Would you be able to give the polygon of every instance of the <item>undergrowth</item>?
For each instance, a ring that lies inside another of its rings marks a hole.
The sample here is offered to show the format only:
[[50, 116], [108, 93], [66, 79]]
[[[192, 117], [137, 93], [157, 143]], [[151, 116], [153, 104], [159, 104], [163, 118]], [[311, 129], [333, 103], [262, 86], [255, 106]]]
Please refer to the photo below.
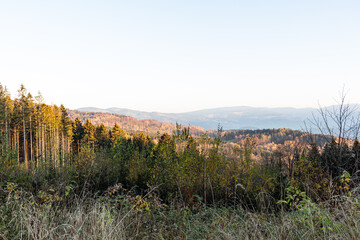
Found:
[[359, 197], [355, 191], [339, 196], [335, 196], [326, 202], [314, 203], [304, 192], [292, 187], [288, 187], [286, 199], [278, 203], [284, 209], [276, 213], [253, 211], [240, 207], [206, 206], [199, 197], [197, 202], [190, 206], [178, 201], [172, 201], [170, 205], [163, 203], [159, 197], [156, 188], [149, 187], [148, 191], [140, 196], [134, 191], [125, 189], [119, 184], [111, 187], [101, 195], [95, 195], [87, 193], [80, 196], [76, 194], [68, 187], [66, 191], [61, 193], [56, 190], [40, 191], [35, 195], [10, 182], [1, 187], [0, 226], [0, 239], [7, 239], [360, 239], [360, 218]]

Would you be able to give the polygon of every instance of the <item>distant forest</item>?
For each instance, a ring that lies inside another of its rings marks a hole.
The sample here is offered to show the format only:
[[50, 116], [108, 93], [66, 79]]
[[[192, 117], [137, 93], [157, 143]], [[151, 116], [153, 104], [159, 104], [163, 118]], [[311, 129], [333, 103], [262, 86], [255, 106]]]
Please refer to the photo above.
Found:
[[[74, 110], [67, 110], [69, 115], [70, 119], [74, 119], [79, 118], [82, 122], [86, 122], [88, 120], [95, 125], [99, 125], [104, 124], [105, 127], [109, 128], [113, 127], [115, 123], [119, 125], [122, 129], [128, 132], [135, 133], [145, 132], [150, 135], [155, 137], [160, 134], [167, 133], [171, 134], [176, 128], [176, 125], [171, 123], [161, 122], [155, 120], [149, 119], [143, 120], [139, 120], [133, 117], [118, 114], [110, 113], [87, 112]], [[205, 131], [203, 128], [195, 126], [190, 126], [190, 133], [198, 136], [204, 133]]]

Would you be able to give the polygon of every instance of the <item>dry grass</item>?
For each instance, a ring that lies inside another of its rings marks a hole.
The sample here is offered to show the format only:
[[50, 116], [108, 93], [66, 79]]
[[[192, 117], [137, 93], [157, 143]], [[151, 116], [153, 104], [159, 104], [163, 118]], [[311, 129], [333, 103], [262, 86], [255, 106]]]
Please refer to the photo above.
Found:
[[122, 216], [119, 214], [113, 214], [109, 205], [105, 203], [104, 204], [99, 201], [91, 201], [87, 203], [80, 201], [76, 202], [71, 208], [62, 208], [58, 206], [52, 206], [52, 204], [47, 204], [39, 205], [32, 201], [22, 199], [21, 202], [7, 203], [6, 209], [10, 217], [7, 222], [8, 225], [1, 229], [1, 236], [5, 239], [94, 239], [126, 239]]
[[202, 204], [193, 209], [177, 204], [166, 206], [153, 196], [142, 197], [133, 195], [120, 195], [109, 197], [93, 197], [89, 196], [58, 201], [50, 201], [40, 202], [37, 198], [26, 192], [12, 189], [3, 201], [0, 207], [0, 239], [118, 239], [360, 239], [360, 217], [358, 201], [359, 197], [347, 196], [335, 197], [330, 201], [321, 205], [316, 204], [304, 205], [302, 209], [294, 211], [283, 211], [275, 214], [271, 213], [252, 212], [242, 209], [235, 209], [228, 207], [206, 207]]

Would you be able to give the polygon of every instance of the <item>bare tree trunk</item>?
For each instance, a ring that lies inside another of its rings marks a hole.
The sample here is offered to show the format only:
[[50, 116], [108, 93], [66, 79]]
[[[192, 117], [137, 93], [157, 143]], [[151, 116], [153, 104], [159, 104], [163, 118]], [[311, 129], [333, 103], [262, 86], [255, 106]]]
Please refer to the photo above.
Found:
[[59, 167], [60, 165], [60, 159], [59, 155], [60, 157], [59, 148], [59, 136], [58, 131], [55, 127], [54, 129], [55, 145], [55, 155], [57, 163], [56, 167]]
[[41, 147], [41, 129], [39, 121], [38, 124], [38, 130], [37, 147], [38, 151], [37, 152], [37, 168], [39, 165], [39, 161], [40, 161], [42, 156]]
[[8, 147], [9, 138], [8, 129], [7, 116], [7, 112], [6, 101], [5, 103], [5, 128], [6, 142], [6, 147]]
[[25, 123], [25, 119], [24, 108], [23, 110], [23, 137], [24, 145], [23, 143], [24, 147], [24, 156], [25, 166], [28, 170], [27, 150], [26, 152], [26, 134]]
[[72, 151], [71, 153], [72, 150], [71, 149], [71, 144], [70, 146], [71, 143], [69, 139], [67, 137], [66, 141], [67, 145], [67, 154], [69, 159], [71, 156]]
[[39, 121], [38, 119], [37, 128], [37, 134], [36, 143], [37, 147], [36, 154], [36, 165], [38, 168], [39, 160], [40, 155], [41, 157], [40, 141], [40, 126]]
[[204, 148], [204, 154], [205, 152], [204, 157], [204, 202], [206, 207], [207, 201], [207, 195], [206, 197], [207, 191], [207, 183], [206, 185], [207, 179], [207, 166], [206, 151], [206, 142]]
[[49, 141], [50, 145], [48, 146], [49, 150], [49, 154], [50, 152], [49, 156], [50, 156], [49, 162], [52, 166], [53, 164], [54, 159], [53, 154], [54, 150], [53, 145], [53, 135], [52, 137], [53, 133], [52, 124], [50, 124], [50, 130], [49, 134], [48, 138], [49, 136]]
[[56, 129], [56, 142], [57, 152], [58, 150], [57, 156], [59, 164], [59, 168], [61, 164], [60, 162], [60, 158], [61, 154], [60, 149], [60, 144], [59, 131], [60, 130]]
[[61, 135], [62, 143], [62, 150], [61, 148], [62, 152], [62, 166], [64, 166], [64, 156], [65, 148], [64, 150], [65, 146], [64, 140], [64, 136], [63, 132], [61, 133], [62, 137]]
[[15, 144], [14, 146], [15, 142], [14, 135], [14, 130], [12, 130], [12, 135], [10, 131], [10, 137], [11, 143], [10, 141], [11, 149], [14, 150], [15, 148]]
[[32, 144], [33, 146], [32, 137], [32, 128], [31, 119], [31, 115], [30, 118], [30, 156], [32, 166], [33, 164], [33, 148]]
[[17, 155], [19, 166], [20, 164], [20, 149], [19, 145], [20, 145], [19, 141], [20, 135], [19, 137], [19, 132], [16, 133], [17, 137], [16, 135], [17, 140], [16, 138], [17, 142], [17, 146], [16, 144], [17, 151]]
[[55, 151], [54, 146], [54, 142], [53, 131], [52, 122], [50, 126], [50, 131], [49, 140], [50, 144], [49, 148], [50, 154], [50, 160], [52, 167], [54, 164], [54, 149]]
[[41, 139], [40, 143], [41, 153], [41, 160], [43, 164], [45, 156], [44, 145], [44, 125], [42, 122], [41, 127]]
[[47, 156], [47, 152], [45, 146], [45, 130], [46, 126], [43, 126], [42, 129], [42, 160], [43, 164], [45, 160], [46, 162]]

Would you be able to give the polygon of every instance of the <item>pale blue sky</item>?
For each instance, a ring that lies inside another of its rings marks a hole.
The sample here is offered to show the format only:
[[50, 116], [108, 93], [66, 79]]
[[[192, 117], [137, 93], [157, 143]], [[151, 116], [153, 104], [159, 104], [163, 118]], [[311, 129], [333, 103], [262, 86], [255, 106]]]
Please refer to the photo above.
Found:
[[245, 105], [250, 106], [283, 107], [316, 107], [319, 100], [323, 105], [334, 104], [333, 100], [344, 85], [349, 91], [349, 101], [360, 103], [360, 1], [268, 1], [225, 1], [150, 1], [11, 1], [0, 0], [0, 82], [8, 87], [13, 96], [22, 82], [34, 95], [40, 90], [48, 103], [63, 104], [69, 108], [92, 106], [97, 107], [121, 107], [149, 111], [178, 112], [196, 110], [204, 108]]

